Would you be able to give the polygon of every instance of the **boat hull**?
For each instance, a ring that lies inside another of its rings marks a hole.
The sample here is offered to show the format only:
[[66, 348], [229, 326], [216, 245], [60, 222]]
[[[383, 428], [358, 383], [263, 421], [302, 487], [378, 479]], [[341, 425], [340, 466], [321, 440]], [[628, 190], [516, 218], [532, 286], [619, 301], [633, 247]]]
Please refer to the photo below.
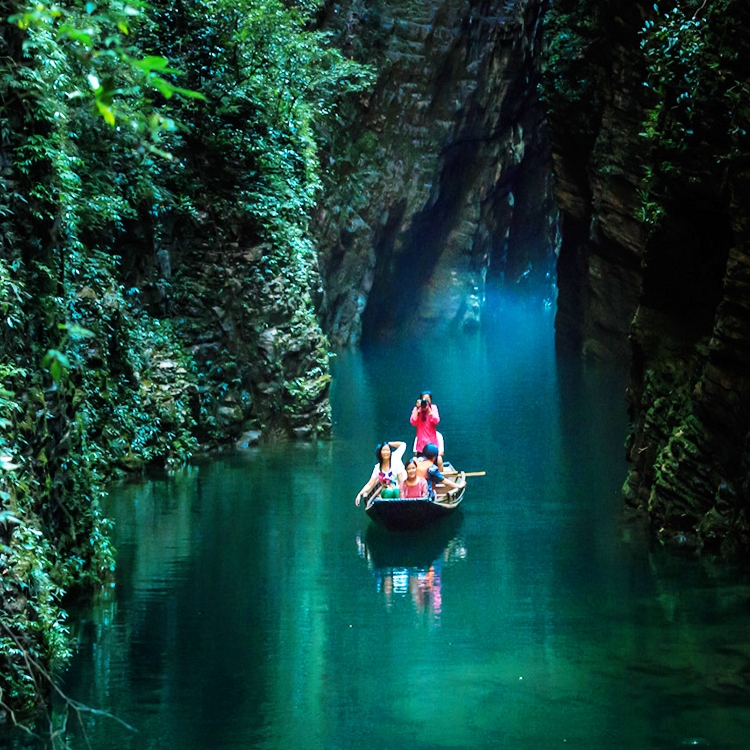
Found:
[[389, 529], [400, 530], [407, 530], [421, 528], [440, 518], [452, 514], [461, 503], [465, 490], [464, 485], [453, 492], [440, 496], [436, 499], [422, 498], [382, 498], [377, 497], [369, 501], [366, 507], [366, 512], [370, 518]]

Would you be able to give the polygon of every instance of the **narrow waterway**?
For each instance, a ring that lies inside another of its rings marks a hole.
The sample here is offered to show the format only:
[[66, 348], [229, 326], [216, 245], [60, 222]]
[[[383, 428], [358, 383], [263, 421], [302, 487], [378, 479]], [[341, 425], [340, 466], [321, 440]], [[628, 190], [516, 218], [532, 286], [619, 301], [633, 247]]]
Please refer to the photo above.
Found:
[[[745, 750], [750, 732], [750, 579], [735, 568], [651, 549], [637, 525], [622, 521], [620, 489], [624, 477], [625, 373], [561, 358], [553, 349], [553, 311], [537, 300], [499, 300], [485, 329], [446, 340], [393, 343], [340, 354], [334, 361], [334, 436], [330, 442], [259, 447], [200, 463], [186, 472], [113, 488], [110, 504], [119, 556], [116, 584], [79, 625], [81, 649], [65, 680], [65, 691], [80, 702], [111, 712], [138, 730], [134, 733], [114, 721], [85, 714], [82, 723], [91, 749], [270, 750], [425, 750], [651, 749], [692, 746]], [[374, 464], [373, 447], [383, 439], [412, 440], [408, 414], [421, 388], [431, 388], [441, 412], [447, 457], [464, 470], [486, 470], [488, 476], [471, 480], [461, 513], [422, 534], [380, 534], [353, 500]], [[73, 715], [68, 727], [75, 748], [86, 746]]]

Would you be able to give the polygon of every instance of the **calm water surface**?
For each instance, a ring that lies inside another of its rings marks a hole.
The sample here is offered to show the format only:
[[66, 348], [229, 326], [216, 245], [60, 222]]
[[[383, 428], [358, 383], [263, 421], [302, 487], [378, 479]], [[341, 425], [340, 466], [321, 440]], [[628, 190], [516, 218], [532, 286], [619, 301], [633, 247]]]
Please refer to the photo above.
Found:
[[[741, 571], [651, 549], [637, 526], [622, 521], [619, 489], [624, 478], [625, 374], [559, 359], [553, 348], [553, 312], [539, 303], [504, 300], [485, 330], [434, 346], [404, 343], [344, 353], [334, 360], [334, 437], [329, 443], [264, 447], [201, 463], [183, 474], [113, 488], [109, 512], [115, 520], [119, 563], [116, 585], [80, 624], [81, 650], [65, 679], [66, 692], [86, 704], [110, 711], [137, 729], [134, 734], [111, 720], [84, 718], [86, 735], [93, 750], [172, 748], [183, 750], [360, 750], [611, 748], [750, 748], [750, 579]], [[447, 522], [414, 535], [380, 533], [352, 501], [372, 468], [374, 444], [385, 439], [412, 440], [409, 411], [421, 387], [432, 389], [440, 409], [448, 459], [464, 470], [487, 470], [487, 477], [471, 480], [461, 512]], [[75, 747], [86, 746], [72, 719], [70, 731]]]

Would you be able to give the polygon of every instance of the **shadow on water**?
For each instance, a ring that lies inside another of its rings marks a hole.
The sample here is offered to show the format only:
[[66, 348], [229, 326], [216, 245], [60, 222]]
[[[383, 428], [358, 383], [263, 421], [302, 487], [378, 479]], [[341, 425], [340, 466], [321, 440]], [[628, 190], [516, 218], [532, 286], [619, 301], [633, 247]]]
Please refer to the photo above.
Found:
[[458, 510], [452, 515], [434, 522], [425, 528], [413, 531], [389, 531], [373, 523], [367, 527], [363, 547], [363, 555], [373, 569], [394, 568], [427, 568], [440, 559], [447, 560], [455, 557], [454, 552], [457, 548], [461, 548], [463, 557], [466, 552], [465, 543], [460, 536], [464, 520], [462, 511]]

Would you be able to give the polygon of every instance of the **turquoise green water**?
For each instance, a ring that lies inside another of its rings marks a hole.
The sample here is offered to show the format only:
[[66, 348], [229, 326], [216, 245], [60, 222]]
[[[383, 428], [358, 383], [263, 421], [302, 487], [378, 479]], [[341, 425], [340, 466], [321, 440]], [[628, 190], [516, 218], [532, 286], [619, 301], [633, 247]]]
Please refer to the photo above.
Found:
[[[120, 555], [116, 585], [79, 624], [81, 651], [65, 679], [66, 692], [81, 702], [111, 712], [137, 729], [136, 734], [107, 719], [84, 716], [83, 725], [93, 750], [138, 749], [380, 750], [677, 748], [695, 745], [738, 750], [750, 746], [750, 579], [739, 570], [650, 548], [638, 526], [622, 521], [619, 489], [624, 478], [625, 374], [559, 358], [553, 347], [553, 312], [540, 303], [503, 301], [484, 331], [438, 343], [403, 343], [341, 354], [334, 362], [334, 436], [330, 442], [257, 448], [200, 463], [185, 473], [113, 488], [110, 508]], [[421, 388], [431, 388], [441, 411], [447, 458], [464, 470], [487, 470], [487, 477], [471, 479], [461, 513], [417, 535], [380, 534], [352, 500], [373, 466], [373, 446], [383, 439], [412, 440], [409, 410]], [[69, 732], [77, 748], [86, 746], [72, 718]]]

